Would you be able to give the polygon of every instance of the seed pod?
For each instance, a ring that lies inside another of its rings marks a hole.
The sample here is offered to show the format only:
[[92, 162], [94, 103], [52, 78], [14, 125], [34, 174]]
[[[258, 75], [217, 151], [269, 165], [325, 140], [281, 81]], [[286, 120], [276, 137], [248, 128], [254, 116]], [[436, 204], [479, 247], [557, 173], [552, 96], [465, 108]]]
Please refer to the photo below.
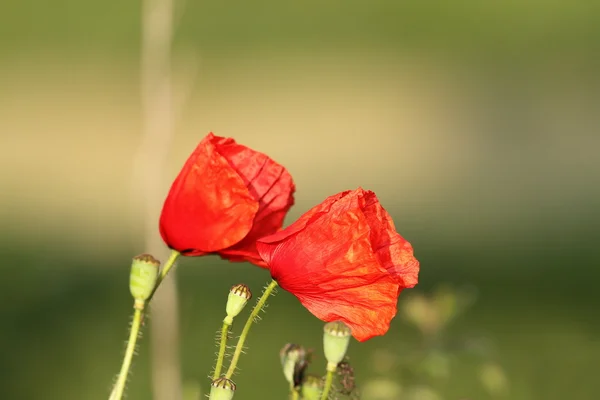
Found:
[[241, 284], [237, 284], [231, 288], [228, 296], [228, 300], [226, 306], [226, 315], [225, 322], [230, 325], [235, 317], [241, 312], [253, 295], [247, 285]]
[[212, 381], [211, 385], [211, 389], [209, 397], [209, 400], [230, 400], [233, 398], [236, 388], [236, 386], [232, 380], [222, 377]]
[[160, 261], [156, 260], [152, 255], [146, 254], [142, 254], [133, 258], [130, 274], [130, 291], [133, 297], [136, 301], [145, 302], [151, 295], [155, 287], [159, 273]]
[[344, 359], [349, 345], [351, 334], [350, 328], [340, 321], [325, 323], [324, 332], [324, 340], [323, 338], [325, 356], [328, 362], [327, 370], [335, 370], [338, 364]]

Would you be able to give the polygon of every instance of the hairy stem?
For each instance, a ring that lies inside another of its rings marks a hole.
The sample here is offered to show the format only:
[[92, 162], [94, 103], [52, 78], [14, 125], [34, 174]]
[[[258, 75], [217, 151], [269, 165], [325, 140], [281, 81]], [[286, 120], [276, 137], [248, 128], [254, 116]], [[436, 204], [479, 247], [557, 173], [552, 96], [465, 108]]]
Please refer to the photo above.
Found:
[[213, 380], [219, 378], [223, 364], [226, 348], [227, 339], [230, 326], [227, 322], [223, 322], [222, 330], [221, 331], [220, 344], [218, 356], [216, 365], [213, 376]]
[[263, 308], [268, 298], [276, 287], [278, 283], [274, 280], [272, 280], [261, 295], [246, 322], [239, 339], [234, 352], [231, 363], [226, 374], [226, 378], [230, 379], [235, 371], [239, 358], [242, 352], [245, 341], [253, 322]]
[[329, 393], [331, 389], [335, 372], [336, 370], [335, 366], [333, 366], [333, 367], [328, 364], [327, 368], [327, 372], [326, 379], [322, 394], [321, 395], [321, 400], [327, 400], [329, 396]]
[[147, 300], [148, 303], [151, 300], [159, 286], [166, 277], [171, 268], [175, 265], [175, 261], [176, 261], [180, 254], [177, 250], [172, 250], [168, 259], [161, 269], [161, 270], [154, 288], [151, 294]]
[[137, 339], [139, 335], [144, 306], [144, 302], [136, 301], [134, 307], [135, 309], [130, 333], [123, 362], [115, 387], [114, 387], [109, 400], [121, 400], [123, 396], [133, 357], [135, 350]]

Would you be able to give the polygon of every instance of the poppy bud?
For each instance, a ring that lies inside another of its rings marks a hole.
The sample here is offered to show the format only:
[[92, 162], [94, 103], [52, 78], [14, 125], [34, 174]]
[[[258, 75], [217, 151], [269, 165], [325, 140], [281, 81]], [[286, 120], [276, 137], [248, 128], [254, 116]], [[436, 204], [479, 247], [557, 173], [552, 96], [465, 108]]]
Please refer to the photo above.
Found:
[[287, 343], [280, 352], [280, 359], [285, 377], [292, 387], [298, 386], [301, 382], [303, 377], [302, 376], [307, 365], [306, 360], [307, 351], [302, 346], [294, 344]]
[[302, 385], [301, 393], [303, 400], [320, 400], [321, 394], [323, 387], [323, 381], [321, 377], [314, 375], [307, 375]]
[[142, 254], [133, 258], [130, 274], [130, 291], [136, 302], [145, 302], [151, 295], [155, 287], [159, 273], [160, 261], [156, 260], [152, 255], [146, 254]]
[[350, 340], [351, 332], [350, 328], [340, 321], [335, 321], [325, 324], [324, 329], [324, 350], [325, 356], [328, 362], [327, 371], [335, 370], [337, 366], [344, 358], [348, 348]]
[[246, 285], [242, 284], [238, 284], [233, 286], [230, 290], [226, 307], [226, 313], [227, 315], [224, 321], [226, 324], [231, 325], [233, 321], [233, 318], [237, 316], [243, 309], [252, 296], [250, 289]]
[[209, 400], [230, 400], [233, 398], [236, 388], [236, 386], [232, 380], [222, 377], [212, 381], [211, 385], [211, 389], [210, 393]]

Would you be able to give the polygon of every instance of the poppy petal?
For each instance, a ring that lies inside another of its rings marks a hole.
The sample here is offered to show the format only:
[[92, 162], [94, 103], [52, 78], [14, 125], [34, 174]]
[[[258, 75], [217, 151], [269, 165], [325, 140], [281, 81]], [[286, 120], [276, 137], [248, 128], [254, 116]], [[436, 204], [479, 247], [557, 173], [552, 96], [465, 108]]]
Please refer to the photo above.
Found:
[[325, 199], [322, 203], [312, 208], [301, 216], [301, 217], [292, 224], [284, 229], [267, 237], [260, 238], [260, 242], [265, 243], [270, 243], [272, 244], [283, 240], [295, 234], [306, 227], [307, 224], [316, 219], [321, 215], [329, 212], [333, 204], [338, 200], [351, 192], [352, 191], [346, 191], [329, 197]]
[[392, 219], [379, 203], [374, 193], [360, 188], [353, 191], [345, 191], [329, 197], [303, 215], [295, 222], [281, 231], [258, 240], [257, 249], [270, 270], [272, 276], [282, 288], [294, 294], [311, 313], [323, 321], [342, 321], [351, 328], [353, 336], [361, 342], [386, 333], [392, 319], [396, 315], [398, 294], [405, 288], [414, 286], [417, 280], [419, 265], [412, 253], [412, 246], [396, 232]]
[[384, 335], [389, 329], [390, 324], [397, 312], [397, 302], [398, 294], [397, 285], [390, 276], [385, 276], [365, 287], [348, 287], [339, 292], [329, 292], [327, 298], [306, 296], [301, 294], [295, 295], [300, 301], [311, 313], [324, 322], [343, 321], [351, 330], [352, 334], [358, 341], [363, 342], [376, 336]]
[[255, 218], [253, 227], [243, 240], [231, 247], [223, 250], [219, 252], [221, 257], [236, 261], [242, 258], [248, 260], [261, 267], [266, 267], [266, 263], [261, 258], [256, 248], [256, 241], [263, 237], [279, 230], [283, 224], [286, 215], [289, 209], [294, 204], [293, 193], [294, 189], [292, 178], [286, 170], [282, 168], [282, 173], [272, 187], [270, 191], [263, 196], [260, 201], [261, 206]]
[[383, 267], [396, 277], [401, 285], [405, 288], [412, 288], [418, 283], [419, 264], [418, 260], [414, 257], [412, 245], [401, 236], [396, 230], [392, 219], [388, 212], [382, 207], [374, 193], [369, 191], [363, 191], [362, 195], [364, 203], [361, 208], [368, 222], [371, 229], [371, 243], [377, 246], [373, 249]]
[[221, 257], [235, 261], [243, 259], [250, 261], [259, 266], [267, 266], [256, 251], [256, 240], [264, 236], [277, 232], [281, 228], [286, 214], [294, 203], [293, 195], [295, 187], [291, 176], [285, 168], [265, 155], [250, 149], [237, 143], [231, 139], [215, 137], [213, 142], [219, 152], [239, 174], [251, 194], [258, 202], [259, 208], [255, 216], [252, 228], [241, 242], [218, 252]]
[[[257, 247], [262, 257], [268, 264], [272, 275], [282, 288], [297, 296], [304, 306], [316, 316], [325, 321], [342, 320], [352, 329], [354, 337], [362, 341], [376, 335], [384, 334], [389, 327], [389, 323], [396, 313], [398, 286], [394, 278], [379, 263], [371, 248], [370, 237], [370, 227], [360, 209], [357, 195], [351, 192], [339, 197], [341, 201], [332, 201], [298, 222], [285, 229], [294, 233], [286, 238], [281, 239], [281, 232], [258, 242]], [[276, 235], [280, 236], [279, 242], [271, 239]]]
[[187, 161], [174, 182], [165, 201], [160, 219], [160, 232], [163, 239], [171, 248], [179, 251], [186, 255], [200, 255], [221, 250], [237, 243], [243, 239], [252, 228], [254, 218], [260, 206], [246, 186], [242, 178], [223, 156], [218, 153], [212, 142], [215, 136], [211, 133], [201, 141]]

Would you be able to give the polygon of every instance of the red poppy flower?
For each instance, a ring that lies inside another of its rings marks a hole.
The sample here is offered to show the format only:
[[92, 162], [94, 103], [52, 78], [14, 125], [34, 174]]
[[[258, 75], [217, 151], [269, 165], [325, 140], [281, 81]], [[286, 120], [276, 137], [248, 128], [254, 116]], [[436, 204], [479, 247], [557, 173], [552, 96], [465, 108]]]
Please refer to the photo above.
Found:
[[276, 163], [266, 155], [239, 144], [230, 138], [219, 137], [209, 133], [190, 156], [172, 185], [164, 204], [160, 218], [160, 233], [167, 246], [187, 256], [197, 256], [214, 253], [232, 261], [249, 261], [257, 265], [266, 266], [256, 251], [256, 239], [274, 233], [281, 229], [285, 215], [294, 202], [293, 195], [295, 187], [290, 175], [284, 167]]
[[360, 188], [353, 191], [346, 191], [330, 197], [306, 213], [290, 226], [279, 232], [259, 240], [257, 244], [258, 251], [267, 264], [272, 276], [282, 288], [294, 294], [309, 311], [324, 322], [341, 321], [351, 328], [353, 336], [361, 342], [375, 336], [385, 334], [397, 310], [397, 299], [402, 289], [414, 287], [418, 282], [419, 263], [413, 255], [412, 245], [397, 233], [390, 215], [383, 209], [374, 193]]

